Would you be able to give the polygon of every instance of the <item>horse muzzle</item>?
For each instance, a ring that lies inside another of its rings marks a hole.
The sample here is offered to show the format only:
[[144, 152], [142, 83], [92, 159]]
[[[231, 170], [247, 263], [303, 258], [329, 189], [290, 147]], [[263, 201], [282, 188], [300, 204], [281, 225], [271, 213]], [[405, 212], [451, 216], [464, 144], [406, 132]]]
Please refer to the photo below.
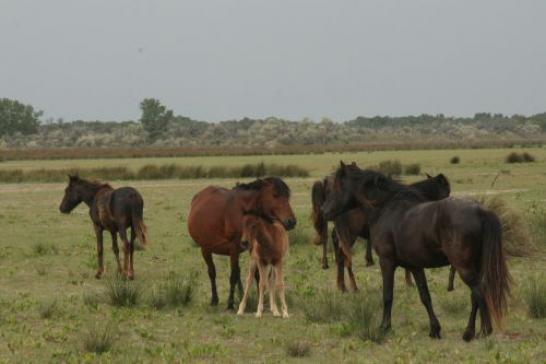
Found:
[[296, 225], [297, 221], [295, 218], [291, 218], [283, 221], [283, 223], [282, 223], [286, 230], [292, 230]]

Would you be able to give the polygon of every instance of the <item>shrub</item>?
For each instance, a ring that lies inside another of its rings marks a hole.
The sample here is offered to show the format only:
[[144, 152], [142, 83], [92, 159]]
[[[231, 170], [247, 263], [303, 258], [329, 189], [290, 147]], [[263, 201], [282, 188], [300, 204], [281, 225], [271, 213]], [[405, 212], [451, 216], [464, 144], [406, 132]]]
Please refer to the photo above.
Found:
[[460, 162], [460, 157], [458, 156], [453, 156], [450, 160], [450, 164], [459, 164]]
[[546, 275], [541, 277], [534, 277], [530, 279], [527, 287], [525, 291], [524, 297], [527, 303], [528, 307], [528, 312], [530, 317], [538, 319], [542, 318], [546, 318]]
[[522, 154], [522, 158], [524, 162], [533, 162], [535, 161], [535, 157], [527, 152], [525, 152]]
[[83, 343], [83, 349], [88, 352], [100, 354], [107, 352], [111, 349], [113, 340], [111, 331], [110, 326], [102, 327], [95, 325], [86, 333], [82, 341]]
[[132, 281], [127, 280], [118, 275], [117, 275], [112, 278], [106, 281], [106, 293], [109, 300], [112, 305], [117, 306], [124, 306], [128, 307], [135, 306], [138, 302], [141, 295], [141, 288]]
[[398, 176], [402, 174], [402, 167], [401, 163], [397, 160], [386, 160], [388, 161], [384, 161], [380, 162], [377, 168], [378, 171], [388, 176]]
[[412, 164], [409, 164], [405, 166], [405, 174], [408, 175], [419, 175], [421, 171], [421, 167], [420, 164], [416, 163]]
[[519, 153], [515, 152], [511, 152], [506, 158], [506, 163], [524, 163], [533, 162], [535, 161], [535, 157], [527, 152]]
[[291, 357], [305, 357], [310, 355], [310, 350], [311, 348], [309, 343], [304, 341], [298, 341], [300, 340], [289, 343], [286, 348], [287, 354], [287, 355]]
[[509, 255], [516, 256], [529, 256], [534, 249], [530, 236], [529, 229], [521, 213], [507, 204], [499, 195], [491, 197], [482, 196], [477, 199], [483, 207], [496, 213], [502, 225], [503, 239], [503, 245], [505, 250]]

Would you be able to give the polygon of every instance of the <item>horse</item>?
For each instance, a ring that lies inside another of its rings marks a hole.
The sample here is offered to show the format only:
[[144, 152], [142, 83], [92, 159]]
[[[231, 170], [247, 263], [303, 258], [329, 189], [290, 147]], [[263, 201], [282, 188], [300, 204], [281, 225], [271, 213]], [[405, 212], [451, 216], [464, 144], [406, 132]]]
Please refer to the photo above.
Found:
[[[103, 230], [109, 230], [112, 240], [112, 248], [116, 258], [118, 273], [123, 274], [129, 279], [134, 279], [133, 257], [134, 249], [134, 243], [137, 238], [142, 246], [146, 246], [148, 243], [146, 226], [143, 219], [143, 209], [144, 205], [142, 197], [138, 191], [131, 187], [125, 187], [114, 189], [108, 184], [97, 182], [88, 181], [76, 175], [71, 175], [59, 208], [61, 213], [68, 214], [83, 201], [89, 208], [89, 213], [96, 234], [98, 267], [95, 276], [99, 280], [104, 273], [103, 254]], [[117, 240], [118, 232], [123, 242], [124, 258], [123, 270], [121, 265]], [[131, 234], [130, 241], [127, 237], [127, 228], [131, 228]]]
[[[243, 245], [249, 246], [250, 250], [250, 258], [249, 269], [243, 296], [237, 314], [243, 315], [246, 307], [249, 291], [252, 285], [253, 280], [257, 271], [259, 272], [258, 303], [256, 317], [261, 318], [263, 314], [263, 304], [266, 281], [268, 281], [268, 288], [269, 292], [270, 306], [273, 316], [277, 317], [281, 316], [276, 303], [275, 295], [278, 290], [281, 305], [283, 318], [289, 318], [286, 301], [282, 267], [283, 259], [288, 249], [288, 235], [284, 227], [276, 221], [272, 221], [265, 217], [250, 213], [243, 216], [242, 227], [242, 235], [241, 240]], [[269, 280], [267, 269], [270, 265]]]
[[322, 208], [325, 217], [331, 219], [341, 213], [357, 206], [365, 206], [372, 211], [369, 222], [373, 247], [379, 257], [383, 282], [383, 318], [380, 328], [385, 331], [391, 329], [391, 313], [393, 298], [394, 272], [397, 267], [401, 266], [411, 271], [419, 291], [420, 298], [428, 313], [430, 330], [429, 337], [440, 338], [441, 327], [433, 309], [424, 269], [445, 266], [451, 264], [471, 291], [471, 310], [469, 320], [462, 339], [470, 342], [475, 336], [475, 320], [479, 309], [481, 320], [481, 335], [486, 336], [493, 332], [492, 321], [500, 329], [510, 293], [510, 277], [502, 247], [502, 227], [496, 214], [480, 206], [477, 202], [463, 199], [451, 198], [429, 202], [417, 191], [375, 171], [359, 169], [356, 165], [346, 165], [342, 163], [336, 172], [333, 192], [327, 199]]
[[225, 255], [230, 257], [231, 272], [230, 277], [230, 289], [227, 308], [233, 310], [235, 285], [242, 295], [242, 286], [240, 277], [239, 256], [246, 248], [241, 243], [243, 216], [247, 213], [251, 212], [280, 223], [287, 230], [293, 229], [296, 224], [296, 219], [289, 202], [290, 190], [283, 180], [277, 177], [268, 177], [247, 183], [240, 183], [231, 189], [209, 186], [200, 191], [193, 197], [187, 223], [190, 236], [201, 248], [202, 255], [208, 267], [208, 273], [211, 285], [211, 305], [216, 306], [218, 302], [216, 283], [216, 272], [212, 254]]
[[[353, 292], [357, 290], [356, 282], [352, 270], [352, 263], [350, 257], [346, 255], [352, 248], [358, 237], [366, 239], [366, 265], [370, 266], [374, 264], [372, 256], [372, 246], [369, 239], [369, 230], [366, 211], [359, 207], [338, 215], [334, 220], [334, 228], [331, 234], [337, 266], [337, 286], [342, 292], [346, 291], [344, 275], [345, 266], [347, 268]], [[323, 247], [322, 265], [323, 269], [328, 268], [327, 258], [328, 222], [324, 217], [320, 209], [326, 198], [333, 188], [334, 176], [329, 176], [320, 181], [316, 181], [312, 188], [312, 220], [316, 233], [315, 244]], [[442, 174], [433, 177], [426, 173], [427, 179], [415, 183], [409, 186], [422, 193], [427, 200], [434, 201], [448, 197], [451, 190], [449, 180]], [[406, 285], [411, 286], [412, 284], [410, 271], [405, 270]], [[449, 278], [448, 290], [453, 290], [453, 273]], [[341, 240], [341, 250], [338, 244]]]

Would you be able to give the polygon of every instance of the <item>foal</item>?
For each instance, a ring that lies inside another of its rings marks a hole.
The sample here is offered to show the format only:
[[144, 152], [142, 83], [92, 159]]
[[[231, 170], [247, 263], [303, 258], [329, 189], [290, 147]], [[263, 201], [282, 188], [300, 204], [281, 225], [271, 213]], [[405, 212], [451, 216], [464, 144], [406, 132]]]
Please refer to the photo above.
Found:
[[[269, 287], [270, 309], [275, 317], [281, 316], [277, 307], [275, 297], [275, 293], [278, 291], [282, 307], [282, 318], [289, 318], [287, 309], [282, 268], [282, 260], [288, 249], [288, 235], [283, 225], [266, 217], [253, 214], [246, 214], [243, 218], [243, 226], [241, 244], [248, 245], [250, 249], [250, 265], [244, 292], [237, 314], [242, 316], [244, 313], [249, 293], [257, 268], [259, 273], [259, 298], [256, 317], [261, 319], [263, 312], [263, 300], [266, 283], [267, 281]], [[272, 267], [268, 279], [267, 272], [268, 265]]]

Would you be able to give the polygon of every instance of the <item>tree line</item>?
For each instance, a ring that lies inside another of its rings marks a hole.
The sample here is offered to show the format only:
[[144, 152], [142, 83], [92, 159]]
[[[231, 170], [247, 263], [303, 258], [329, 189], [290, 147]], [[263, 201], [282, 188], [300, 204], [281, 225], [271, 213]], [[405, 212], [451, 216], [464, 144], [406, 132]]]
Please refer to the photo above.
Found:
[[0, 100], [0, 148], [57, 147], [139, 147], [143, 146], [228, 147], [241, 146], [270, 148], [295, 145], [339, 145], [390, 142], [405, 142], [429, 140], [438, 143], [456, 140], [473, 142], [498, 140], [546, 138], [546, 112], [529, 116], [486, 113], [477, 113], [472, 117], [452, 117], [441, 114], [393, 117], [389, 116], [357, 117], [351, 120], [336, 122], [326, 118], [316, 121], [306, 118], [296, 121], [273, 117], [260, 119], [245, 118], [214, 123], [196, 120], [175, 114], [157, 99], [147, 98], [140, 103], [141, 117], [135, 121], [88, 121], [76, 120], [67, 122], [63, 120], [44, 122], [41, 118], [44, 113], [18, 101], [5, 98]]

